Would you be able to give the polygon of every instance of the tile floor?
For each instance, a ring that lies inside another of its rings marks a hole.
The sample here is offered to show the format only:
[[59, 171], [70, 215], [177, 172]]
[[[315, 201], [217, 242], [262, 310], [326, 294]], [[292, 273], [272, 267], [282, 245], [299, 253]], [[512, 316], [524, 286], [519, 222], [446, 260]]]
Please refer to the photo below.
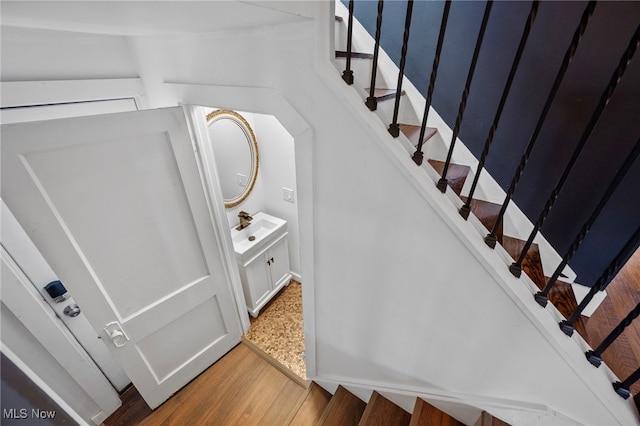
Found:
[[304, 362], [304, 337], [302, 315], [302, 299], [301, 284], [295, 280], [291, 280], [290, 284], [281, 291], [260, 313], [257, 319], [250, 317], [251, 325], [249, 330], [245, 337], [279, 362], [303, 379], [306, 379], [306, 368]]

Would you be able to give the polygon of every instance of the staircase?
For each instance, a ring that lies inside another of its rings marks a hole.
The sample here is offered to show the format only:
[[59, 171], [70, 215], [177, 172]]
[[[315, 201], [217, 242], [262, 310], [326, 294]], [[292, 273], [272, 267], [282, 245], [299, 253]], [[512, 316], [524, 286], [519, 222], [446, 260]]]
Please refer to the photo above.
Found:
[[[395, 82], [388, 74], [402, 74], [402, 58], [399, 71], [387, 72], [386, 79], [377, 60], [378, 53], [373, 54], [354, 51], [369, 45], [360, 38], [359, 43], [347, 41], [348, 51], [339, 50], [344, 45], [336, 44], [336, 66], [340, 72], [344, 69], [343, 80], [352, 82], [355, 89], [366, 100], [365, 105], [385, 123], [389, 123], [389, 133], [396, 138], [392, 128], [397, 123], [400, 133], [395, 143], [401, 144], [418, 165], [436, 182], [439, 177], [438, 187], [458, 208], [468, 200], [470, 181], [475, 180], [471, 194], [476, 189], [475, 184], [479, 182], [479, 189], [469, 203], [471, 213], [484, 229], [478, 229], [484, 237], [499, 223], [495, 235], [497, 241], [512, 260], [507, 263], [519, 263], [522, 271], [539, 291], [548, 292], [547, 299], [564, 318], [576, 317], [568, 331], [560, 324], [561, 330], [570, 337], [574, 330], [586, 340], [588, 335], [583, 317], [578, 314], [585, 308], [579, 304], [571, 282], [576, 277], [568, 267], [558, 274], [552, 274], [544, 269], [542, 264], [555, 266], [560, 255], [541, 238], [546, 246], [523, 239], [511, 232], [505, 233], [505, 229], [513, 230], [517, 224], [509, 222], [509, 215], [500, 216], [502, 205], [488, 201], [486, 194], [491, 194], [491, 190], [481, 186], [492, 178], [486, 176], [488, 172], [482, 169], [483, 158], [475, 173], [484, 173], [483, 179], [477, 180], [472, 169], [479, 163], [475, 158], [465, 163], [465, 155], [451, 156], [458, 129], [454, 129], [452, 142], [448, 145], [442, 132], [447, 132], [447, 140], [452, 130], [442, 123], [435, 124], [432, 118], [421, 125], [418, 117], [422, 115], [415, 107], [415, 99], [407, 99], [407, 93], [414, 87], [405, 79], [405, 85], [411, 86], [405, 91], [402, 87], [402, 78], [399, 78], [398, 89], [393, 89]], [[366, 406], [340, 387], [323, 413], [322, 421], [328, 421], [335, 416], [343, 416], [335, 424], [367, 424], [367, 414], [376, 410], [372, 405], [379, 404], [393, 408], [385, 398], [375, 392]], [[421, 411], [430, 412], [432, 407], [425, 409], [419, 399], [409, 421], [397, 424], [459, 424], [455, 423], [420, 423], [419, 419]], [[630, 394], [635, 396], [634, 400], [638, 409], [640, 383], [632, 384], [637, 372], [624, 381], [633, 385]], [[346, 24], [346, 18], [336, 19], [336, 28]], [[558, 276], [551, 287], [549, 275]], [[353, 72], [351, 77], [344, 76], [352, 66]], [[343, 34], [336, 34], [336, 40], [344, 40]], [[461, 109], [466, 101], [466, 92], [461, 103]], [[595, 347], [598, 342], [587, 342]], [[415, 157], [421, 151], [419, 161]], [[405, 27], [405, 38], [409, 28]], [[422, 154], [426, 161], [422, 164]], [[628, 326], [633, 316], [623, 328]], [[461, 141], [456, 148], [460, 150]], [[610, 324], [612, 329], [617, 324]], [[460, 214], [466, 218], [461, 209]], [[354, 52], [350, 50], [353, 44]]]
[[[549, 300], [566, 319], [574, 312], [578, 305], [575, 295], [570, 283], [558, 281], [550, 292]], [[541, 291], [549, 280], [544, 274], [542, 258], [538, 244], [533, 243], [527, 253], [523, 263], [523, 270]], [[447, 185], [462, 202], [466, 202], [467, 197], [462, 195], [469, 177], [473, 178], [472, 170], [469, 165], [450, 162], [447, 167]], [[471, 211], [485, 227], [487, 233], [493, 228], [497, 220], [501, 205], [480, 199], [475, 197], [470, 204]], [[497, 240], [504, 248], [514, 261], [518, 258], [525, 244], [524, 240], [511, 236], [503, 236], [503, 224], [501, 221], [497, 234]], [[375, 100], [376, 110], [379, 106], [383, 111], [379, 116], [385, 116], [385, 104], [395, 101], [397, 94], [395, 89], [376, 87], [372, 93], [369, 88], [365, 88], [366, 94], [372, 95]], [[421, 125], [401, 122], [398, 123], [400, 131], [413, 148], [418, 146]], [[438, 129], [433, 127], [426, 127], [423, 143], [423, 148], [427, 155], [431, 152], [443, 152], [442, 148], [434, 149], [428, 145], [442, 143], [433, 139], [438, 133]], [[438, 176], [442, 176], [445, 170], [445, 163], [444, 158], [432, 158], [426, 157], [427, 163]], [[371, 61], [373, 57], [371, 53], [351, 52], [353, 61]], [[581, 335], [585, 336], [582, 318], [575, 323], [575, 328]], [[336, 58], [343, 58], [347, 57], [347, 52], [336, 49]], [[417, 117], [417, 112], [409, 113], [405, 108], [404, 116]], [[366, 72], [356, 71], [356, 78], [364, 76]], [[407, 91], [400, 91], [400, 97], [405, 97]], [[370, 65], [362, 67], [366, 70], [370, 70]], [[366, 100], [369, 102], [371, 96]]]
[[[342, 386], [339, 386], [333, 396], [314, 382], [312, 383], [305, 398], [290, 419], [290, 425], [365, 426], [383, 425], [390, 426], [462, 426], [462, 423], [420, 398], [417, 397], [411, 414], [374, 390], [367, 404]], [[477, 421], [475, 426], [501, 426], [507, 424], [485, 412]]]

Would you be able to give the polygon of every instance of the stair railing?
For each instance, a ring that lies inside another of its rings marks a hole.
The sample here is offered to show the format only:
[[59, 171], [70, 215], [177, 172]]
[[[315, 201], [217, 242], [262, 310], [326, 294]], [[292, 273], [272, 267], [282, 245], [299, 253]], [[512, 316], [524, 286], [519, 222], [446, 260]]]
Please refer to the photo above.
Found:
[[378, 57], [380, 45], [383, 10], [384, 2], [383, 0], [379, 0], [378, 4], [376, 25], [375, 40], [371, 77], [370, 92], [369, 96], [366, 100], [365, 103], [371, 111], [375, 111], [377, 108], [377, 99], [375, 96], [375, 91], [377, 72]]
[[[640, 43], [640, 26], [638, 26], [610, 79], [561, 176], [544, 206], [517, 260], [510, 265], [509, 269], [514, 276], [519, 277], [522, 271], [522, 263], [534, 240], [560, 193], [587, 142], [623, 76]], [[494, 249], [497, 240], [496, 236], [510, 202], [569, 66], [573, 59], [595, 9], [596, 1], [592, 0], [586, 6], [556, 75], [555, 79], [507, 192], [494, 226], [484, 239], [487, 245]], [[591, 215], [583, 225], [544, 288], [534, 295], [536, 300], [543, 307], [547, 305], [549, 293], [564, 269], [579, 247], [616, 190], [634, 163], [640, 156], [640, 138], [617, 172]], [[505, 105], [539, 7], [539, 0], [533, 0], [532, 5], [491, 126], [482, 151], [468, 197], [460, 210], [461, 215], [467, 220], [474, 194]], [[560, 329], [570, 337], [574, 331], [574, 324], [598, 292], [603, 291], [640, 242], [640, 226], [597, 280], [569, 318], [559, 323]], [[470, 89], [492, 6], [492, 0], [487, 0], [457, 115], [443, 171], [436, 185], [441, 192], [446, 192], [448, 170], [463, 118]], [[418, 143], [412, 159], [418, 166], [423, 163], [423, 148], [427, 120], [435, 85], [451, 4], [451, 0], [446, 0], [430, 77]], [[400, 63], [392, 121], [388, 130], [393, 137], [398, 137], [400, 132], [398, 121], [399, 109], [410, 30], [413, 0], [407, 0], [407, 6]], [[596, 349], [585, 352], [588, 362], [597, 367], [602, 363], [601, 355], [640, 314], [640, 302], [634, 309], [618, 324]], [[378, 98], [375, 94], [376, 78], [384, 1], [379, 0], [377, 15], [370, 91], [365, 103], [373, 112], [377, 107]], [[353, 74], [350, 68], [354, 0], [349, 0], [347, 65], [342, 77], [348, 85], [353, 83]], [[630, 396], [630, 386], [640, 379], [640, 367], [622, 382], [612, 383], [614, 390], [625, 399]]]
[[543, 289], [535, 294], [535, 300], [543, 307], [547, 305], [549, 291], [553, 288], [562, 271], [576, 252], [594, 224], [602, 211], [636, 160], [640, 155], [640, 137], [631, 152], [628, 155], [622, 165], [619, 169], [597, 205], [591, 215], [583, 225], [570, 246], [564, 255], [561, 261]]
[[574, 329], [574, 323], [580, 316], [586, 307], [597, 293], [604, 290], [608, 284], [611, 278], [615, 276], [623, 266], [626, 259], [634, 252], [635, 248], [640, 241], [640, 227], [638, 227], [635, 232], [614, 258], [608, 266], [590, 289], [588, 293], [583, 299], [569, 318], [559, 323], [561, 329], [567, 336], [572, 336]]
[[640, 367], [626, 379], [622, 382], [617, 382], [613, 383], [613, 388], [619, 395], [625, 399], [628, 399], [631, 395], [630, 386], [637, 381], [640, 380]]
[[465, 110], [467, 101], [477, 62], [484, 37], [493, 2], [492, 0], [488, 0], [486, 4], [484, 13], [469, 69], [457, 115], [449, 148], [443, 171], [441, 177], [437, 183], [437, 188], [444, 194], [448, 184], [447, 175], [455, 144], [460, 130], [461, 124]]
[[419, 166], [422, 164], [424, 155], [422, 151], [426, 130], [426, 126], [428, 115], [432, 100], [442, 48], [447, 25], [449, 13], [451, 5], [451, 0], [446, 0], [443, 11], [443, 15], [442, 19], [435, 53], [432, 68], [427, 94], [425, 107], [422, 120], [418, 143], [416, 150], [412, 157], [415, 163]]
[[470, 190], [465, 203], [459, 210], [460, 215], [466, 220], [470, 214], [471, 208], [470, 208], [473, 197], [491, 145], [496, 131], [514, 79], [521, 59], [532, 27], [535, 21], [539, 5], [539, 0], [534, 0], [532, 4], [513, 62], [500, 99], [499, 104], [483, 148]]
[[398, 78], [396, 88], [396, 94], [392, 122], [389, 126], [388, 131], [394, 137], [398, 137], [400, 132], [398, 121], [400, 102], [402, 91], [402, 87], [408, 47], [408, 43], [410, 32], [410, 28], [412, 16], [413, 4], [414, 0], [408, 0], [403, 37], [403, 42], [401, 52], [401, 57], [399, 67]]
[[596, 7], [596, 1], [591, 0], [587, 5], [584, 10], [577, 28], [574, 33], [572, 40], [564, 56], [542, 110], [540, 114], [533, 132], [529, 140], [526, 148], [513, 177], [509, 187], [506, 192], [506, 196], [499, 212], [495, 223], [489, 234], [485, 238], [485, 242], [489, 247], [494, 248], [497, 241], [497, 232], [501, 225], [509, 203], [514, 194], [518, 183], [526, 166], [544, 123], [565, 75], [571, 62], [575, 55], [579, 44], [585, 32], [591, 17]]
[[522, 263], [536, 236], [556, 201], [564, 185], [579, 157], [585, 145], [617, 87], [623, 76], [640, 42], [640, 24], [631, 39], [627, 48], [623, 54], [601, 97], [566, 166], [561, 176], [553, 190], [534, 224], [534, 227], [521, 252], [517, 260], [510, 265], [509, 270], [515, 277], [520, 277], [522, 270]]
[[348, 20], [347, 35], [346, 58], [346, 66], [342, 76], [343, 80], [349, 85], [353, 85], [354, 79], [353, 70], [351, 70], [352, 46], [353, 27], [354, 5], [354, 0], [350, 0], [348, 8], [349, 13]]

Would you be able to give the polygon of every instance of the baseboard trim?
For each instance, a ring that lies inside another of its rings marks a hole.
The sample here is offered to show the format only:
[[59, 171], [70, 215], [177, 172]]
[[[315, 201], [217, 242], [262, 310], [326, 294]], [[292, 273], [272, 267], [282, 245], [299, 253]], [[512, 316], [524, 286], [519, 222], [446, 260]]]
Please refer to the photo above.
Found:
[[421, 398], [427, 401], [431, 400], [468, 405], [490, 413], [499, 410], [517, 411], [531, 415], [537, 418], [541, 416], [551, 416], [557, 419], [561, 419], [567, 424], [576, 424], [576, 420], [544, 404], [495, 397], [474, 395], [448, 391], [442, 389], [401, 385], [385, 382], [366, 380], [334, 375], [323, 375], [315, 377], [308, 377], [308, 380], [318, 381], [320, 383], [339, 385], [346, 387], [358, 387], [385, 393], [404, 395]]

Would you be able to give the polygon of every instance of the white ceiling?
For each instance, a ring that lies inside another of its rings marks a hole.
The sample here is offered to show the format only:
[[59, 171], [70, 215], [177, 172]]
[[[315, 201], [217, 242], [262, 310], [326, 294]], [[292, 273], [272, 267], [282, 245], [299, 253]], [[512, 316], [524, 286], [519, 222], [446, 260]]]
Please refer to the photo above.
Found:
[[[1, 3], [1, 25], [31, 28], [38, 28], [88, 33], [135, 36], [169, 34], [207, 33], [297, 22], [308, 19], [297, 14], [297, 7], [287, 8], [287, 2], [280, 3], [280, 8], [277, 2], [255, 2], [249, 3], [229, 0], [225, 1], [82, 1], [5, 1]], [[282, 11], [292, 9], [293, 13]], [[276, 11], [273, 7], [281, 9]]]

